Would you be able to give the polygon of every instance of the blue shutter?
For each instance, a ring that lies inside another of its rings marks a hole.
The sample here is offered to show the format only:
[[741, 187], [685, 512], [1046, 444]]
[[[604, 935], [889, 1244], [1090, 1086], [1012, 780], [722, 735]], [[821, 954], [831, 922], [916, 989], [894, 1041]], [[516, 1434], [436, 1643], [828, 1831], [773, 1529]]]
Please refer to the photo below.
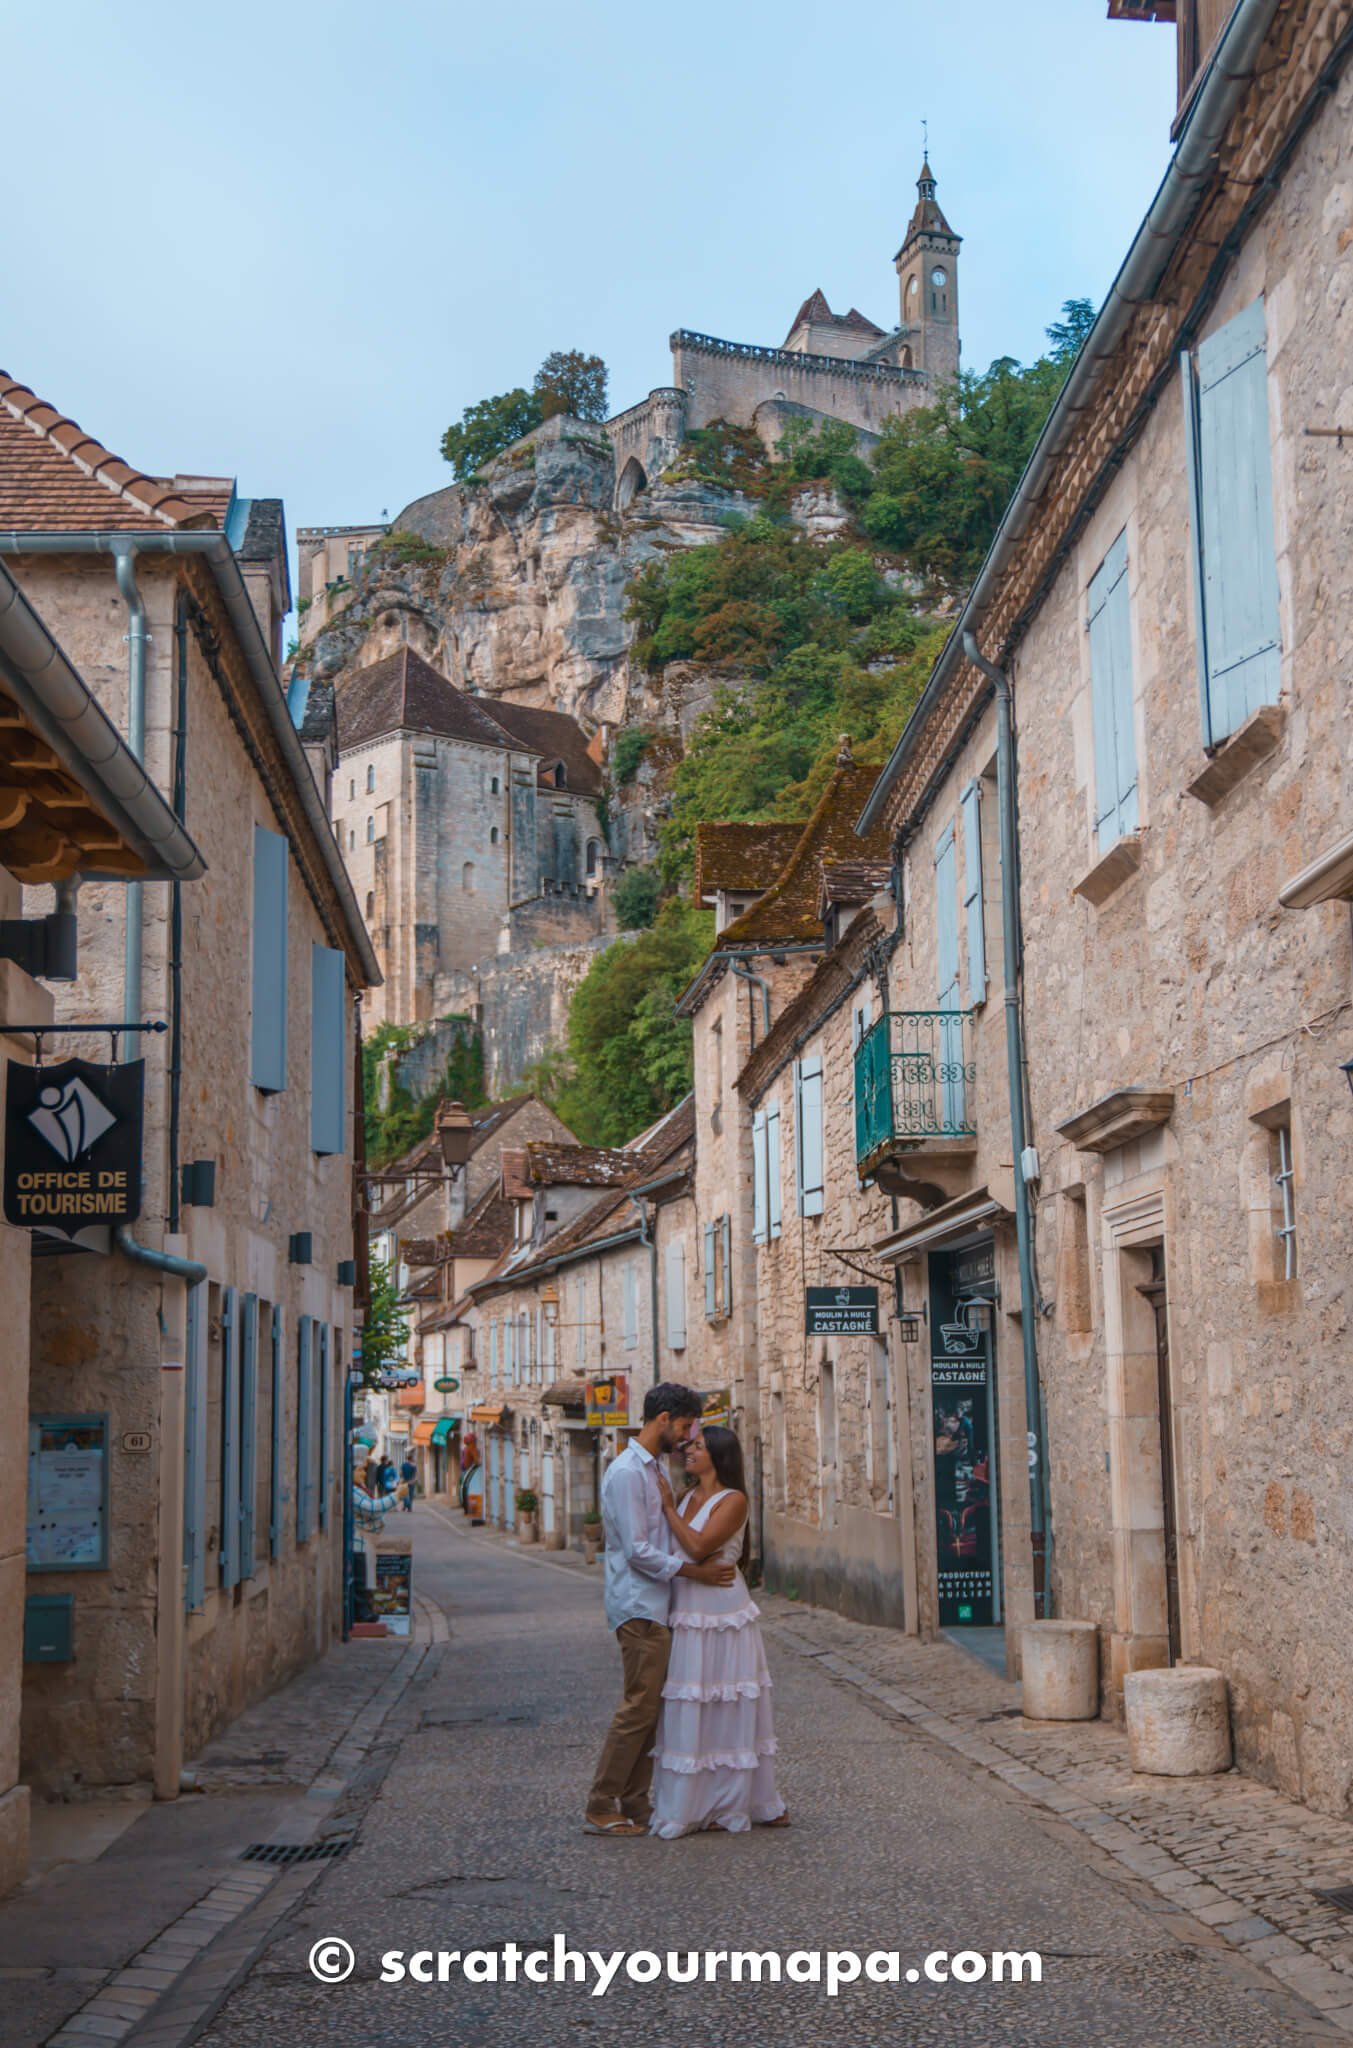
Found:
[[708, 1221], [704, 1226], [704, 1272], [705, 1314], [709, 1320], [717, 1314], [716, 1273], [716, 1224]]
[[311, 1150], [322, 1155], [340, 1154], [346, 1150], [345, 1105], [346, 1041], [345, 966], [343, 953], [315, 944], [312, 949], [311, 1002]]
[[322, 1323], [319, 1328], [318, 1362], [319, 1384], [319, 1491], [318, 1522], [321, 1530], [326, 1530], [328, 1525], [328, 1504], [330, 1485], [330, 1326]]
[[1089, 585], [1087, 595], [1087, 628], [1089, 636], [1095, 760], [1095, 813], [1099, 848], [1103, 850], [1136, 830], [1138, 819], [1136, 743], [1133, 719], [1130, 600], [1126, 532], [1118, 536]]
[[270, 1320], [270, 1416], [269, 1555], [276, 1560], [281, 1555], [283, 1491], [284, 1368], [283, 1320], [281, 1307], [274, 1305]]
[[733, 1298], [731, 1248], [731, 1216], [725, 1212], [720, 1219], [723, 1258], [722, 1271], [722, 1308], [725, 1315], [731, 1314]]
[[185, 1417], [184, 1528], [185, 1608], [190, 1612], [200, 1610], [205, 1602], [206, 1393], [208, 1294], [206, 1281], [188, 1288], [185, 1369]]
[[781, 1143], [781, 1113], [778, 1101], [770, 1106], [766, 1113], [766, 1141], [767, 1221], [769, 1238], [775, 1239], [782, 1233], [782, 1166]]
[[251, 1080], [263, 1092], [281, 1092], [287, 1082], [287, 895], [288, 849], [285, 838], [256, 824], [254, 834], [252, 957]]
[[222, 1367], [221, 1390], [221, 1448], [219, 1584], [224, 1591], [238, 1583], [240, 1475], [238, 1347], [238, 1297], [234, 1288], [223, 1289], [221, 1323]]
[[312, 1440], [311, 1404], [312, 1392], [312, 1320], [307, 1314], [299, 1318], [298, 1335], [297, 1405], [296, 1532], [298, 1545], [304, 1543], [310, 1536], [310, 1496]]
[[768, 1203], [766, 1113], [759, 1110], [754, 1113], [752, 1128], [753, 1162], [753, 1242], [765, 1243], [768, 1233]]
[[1261, 297], [1197, 348], [1196, 380], [1186, 384], [1197, 407], [1192, 421], [1195, 548], [1201, 583], [1207, 743], [1215, 744], [1237, 729], [1261, 705], [1278, 699], [1280, 673], [1279, 599], [1273, 521], [1264, 301]]
[[975, 777], [963, 791], [960, 799], [964, 833], [964, 905], [967, 945], [968, 1001], [971, 1007], [985, 1002], [987, 987], [987, 970], [985, 956], [984, 907], [981, 834], [981, 782]]
[[962, 1068], [962, 1024], [960, 1010], [957, 873], [954, 829], [950, 825], [942, 835], [935, 852], [935, 899], [938, 997], [937, 1009], [951, 1014], [938, 1019], [939, 1090], [937, 1102], [943, 1129], [952, 1130], [964, 1127], [964, 1094]]
[[257, 1480], [257, 1428], [258, 1300], [255, 1294], [245, 1294], [241, 1300], [239, 1343], [240, 1407], [240, 1441], [239, 1478], [240, 1506], [239, 1575], [241, 1579], [252, 1578], [256, 1569], [255, 1508]]
[[820, 1215], [824, 1207], [823, 1084], [822, 1059], [815, 1055], [795, 1064], [796, 1120], [796, 1153], [799, 1214]]

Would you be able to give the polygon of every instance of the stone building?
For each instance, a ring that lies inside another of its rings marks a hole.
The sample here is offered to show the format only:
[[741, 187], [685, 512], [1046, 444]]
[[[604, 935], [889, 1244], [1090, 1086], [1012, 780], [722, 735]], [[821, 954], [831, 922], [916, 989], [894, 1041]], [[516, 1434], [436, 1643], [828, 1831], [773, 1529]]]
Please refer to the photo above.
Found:
[[1017, 726], [1023, 1052], [1028, 1126], [1003, 1148], [1034, 1197], [1024, 1289], [997, 1260], [999, 1332], [1017, 1306], [1038, 1356], [1031, 1430], [1044, 1440], [1052, 1611], [1099, 1624], [1105, 1709], [1117, 1711], [1125, 1672], [1179, 1661], [1217, 1666], [1228, 1678], [1238, 1761], [1290, 1794], [1343, 1813], [1353, 1790], [1353, 1697], [1344, 1623], [1349, 1587], [1348, 1225], [1350, 777], [1346, 714], [1353, 650], [1346, 562], [1350, 307], [1353, 303], [1353, 85], [1348, 4], [1242, 0], [1233, 8], [1181, 7], [1179, 141], [1159, 196], [1079, 357], [952, 638], [863, 818], [886, 825], [918, 868], [937, 858], [943, 796], [984, 763], [1008, 678]]
[[[31, 1029], [55, 1022], [54, 995], [40, 983], [72, 973], [78, 958], [78, 889], [94, 879], [197, 881], [203, 860], [182, 824], [150, 783], [9, 571], [0, 564], [0, 770], [7, 795], [0, 827], [0, 1003], [5, 1027], [0, 1037], [7, 1068], [64, 1059], [65, 1047]], [[62, 1649], [63, 1600], [54, 1605], [26, 1599], [28, 1504], [24, 1485], [13, 1483], [0, 1504], [0, 1896], [13, 1890], [27, 1874], [30, 1788], [20, 1777], [20, 1736], [24, 1664]], [[0, 1430], [16, 1454], [29, 1440], [33, 1236], [23, 1224], [0, 1221], [0, 1294], [6, 1311], [0, 1331]], [[55, 888], [52, 910], [21, 921], [24, 885]], [[108, 1465], [116, 1456], [110, 1442], [92, 1453]], [[114, 1467], [109, 1484], [120, 1489], [125, 1472]], [[0, 1170], [5, 1166], [5, 1134], [0, 1126]]]
[[[624, 1148], [532, 1143], [521, 1156], [503, 1155], [503, 1195], [512, 1212], [512, 1240], [498, 1261], [439, 1322], [455, 1354], [464, 1359], [467, 1412], [482, 1462], [474, 1481], [486, 1521], [511, 1529], [518, 1489], [537, 1494], [542, 1541], [557, 1548], [580, 1541], [584, 1515], [595, 1508], [604, 1467], [639, 1425], [646, 1388], [667, 1377], [704, 1388], [699, 1325], [691, 1310], [697, 1279], [692, 1179], [693, 1122], [689, 1098]], [[603, 1408], [589, 1407], [601, 1384], [608, 1388]]]
[[843, 420], [872, 436], [891, 417], [933, 402], [938, 390], [956, 379], [959, 368], [958, 260], [962, 239], [953, 232], [938, 202], [936, 182], [927, 158], [917, 180], [917, 201], [894, 261], [899, 293], [898, 322], [882, 327], [860, 312], [833, 313], [820, 287], [803, 302], [779, 348], [731, 341], [682, 328], [672, 335], [673, 381], [606, 423], [615, 453], [616, 503], [625, 508], [673, 462], [687, 433], [720, 422], [756, 429], [772, 451], [791, 420]]
[[21, 1710], [24, 1775], [47, 1793], [151, 1780], [163, 1798], [178, 1794], [182, 1761], [243, 1708], [322, 1651], [340, 1625], [340, 1400], [354, 1335], [353, 1071], [357, 1003], [379, 972], [279, 682], [276, 662], [288, 596], [280, 504], [240, 498], [230, 478], [148, 478], [23, 387], [0, 379], [0, 554], [101, 705], [203, 853], [207, 873], [189, 889], [159, 880], [82, 888], [80, 972], [55, 997], [58, 1022], [104, 1029], [66, 1040], [69, 1049], [106, 1061], [109, 1025], [135, 1020], [168, 1027], [143, 1039], [145, 1098], [140, 1219], [33, 1245], [30, 1409], [38, 1460], [46, 1432], [88, 1427], [112, 1446], [103, 1541], [65, 1568], [30, 1574], [30, 1590], [72, 1601], [71, 1655], [26, 1666]]
[[330, 812], [385, 980], [371, 1003], [370, 1023], [422, 1023], [475, 1002], [475, 974], [503, 955], [584, 944], [604, 929], [605, 840], [597, 808], [602, 779], [599, 763], [578, 723], [562, 712], [469, 695], [408, 647], [341, 680], [329, 707], [307, 706], [307, 737], [331, 717], [335, 736]]

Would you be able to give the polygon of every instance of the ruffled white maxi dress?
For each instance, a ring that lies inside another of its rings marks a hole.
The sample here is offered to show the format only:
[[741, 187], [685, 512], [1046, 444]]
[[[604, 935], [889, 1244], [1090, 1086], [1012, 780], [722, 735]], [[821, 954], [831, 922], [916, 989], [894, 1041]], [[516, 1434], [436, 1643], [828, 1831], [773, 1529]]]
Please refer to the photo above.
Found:
[[[758, 1613], [740, 1569], [729, 1587], [710, 1586], [682, 1577], [672, 1580], [672, 1646], [654, 1752], [652, 1833], [670, 1839], [715, 1824], [733, 1833], [778, 1818], [786, 1809], [775, 1790], [773, 1757], [776, 1749], [770, 1698], [771, 1682], [758, 1623]], [[720, 1562], [736, 1563], [742, 1546], [741, 1524], [716, 1555]], [[699, 1531], [726, 1489], [711, 1496], [691, 1517], [691, 1529]]]

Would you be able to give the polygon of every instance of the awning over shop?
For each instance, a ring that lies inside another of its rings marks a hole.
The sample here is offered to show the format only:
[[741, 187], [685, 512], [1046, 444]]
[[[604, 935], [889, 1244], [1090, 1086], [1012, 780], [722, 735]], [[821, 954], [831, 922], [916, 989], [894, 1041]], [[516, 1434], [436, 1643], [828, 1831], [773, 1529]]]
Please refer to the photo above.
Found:
[[506, 1405], [495, 1405], [487, 1404], [472, 1408], [470, 1415], [471, 1422], [489, 1427], [497, 1427], [501, 1426], [508, 1412]]
[[556, 1381], [542, 1396], [542, 1406], [556, 1406], [567, 1409], [574, 1408], [581, 1410], [586, 1408], [587, 1382], [582, 1379]]
[[451, 1415], [444, 1415], [436, 1420], [430, 1440], [433, 1446], [444, 1445], [459, 1426], [460, 1417]]
[[918, 1257], [933, 1248], [951, 1244], [969, 1235], [990, 1229], [996, 1220], [1009, 1220], [1010, 1211], [985, 1188], [980, 1188], [929, 1211], [922, 1221], [875, 1242], [870, 1248], [872, 1255], [889, 1263], [902, 1263]]
[[414, 1445], [426, 1447], [434, 1441], [433, 1434], [437, 1425], [436, 1418], [425, 1418], [419, 1420], [415, 1426], [412, 1440]]
[[355, 1445], [363, 1446], [369, 1449], [375, 1449], [377, 1438], [374, 1432], [366, 1427], [354, 1432], [353, 1441]]

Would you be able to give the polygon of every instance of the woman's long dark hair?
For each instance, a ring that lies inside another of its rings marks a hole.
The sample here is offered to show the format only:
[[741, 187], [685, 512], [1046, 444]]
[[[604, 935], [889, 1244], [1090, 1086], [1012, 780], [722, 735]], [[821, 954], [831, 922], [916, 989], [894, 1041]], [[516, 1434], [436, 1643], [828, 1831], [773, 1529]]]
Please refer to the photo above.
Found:
[[[712, 1424], [701, 1428], [701, 1439], [710, 1457], [716, 1476], [722, 1487], [737, 1491], [747, 1498], [744, 1458], [740, 1441], [732, 1429]], [[745, 1571], [750, 1559], [750, 1503], [748, 1499], [748, 1515], [744, 1527], [742, 1548], [738, 1567]]]

